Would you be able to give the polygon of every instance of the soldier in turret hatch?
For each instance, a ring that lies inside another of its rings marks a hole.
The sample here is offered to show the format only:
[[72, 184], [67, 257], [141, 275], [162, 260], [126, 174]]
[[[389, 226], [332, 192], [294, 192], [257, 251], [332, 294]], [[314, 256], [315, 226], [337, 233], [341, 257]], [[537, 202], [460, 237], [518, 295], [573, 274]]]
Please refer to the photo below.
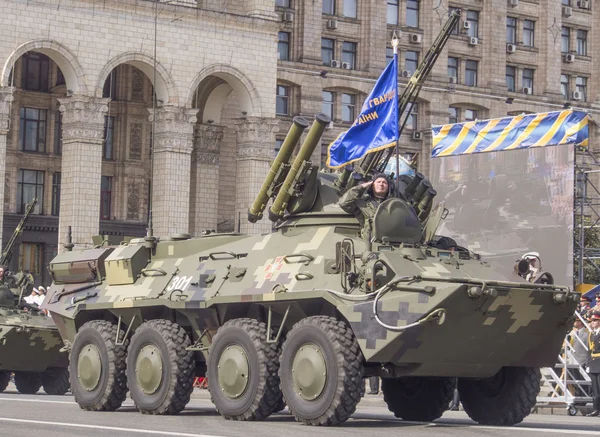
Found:
[[339, 201], [339, 206], [346, 212], [355, 215], [358, 220], [362, 228], [361, 232], [363, 237], [366, 237], [365, 224], [367, 220], [373, 218], [379, 205], [389, 197], [389, 185], [385, 174], [376, 174], [371, 181], [363, 183], [347, 191]]

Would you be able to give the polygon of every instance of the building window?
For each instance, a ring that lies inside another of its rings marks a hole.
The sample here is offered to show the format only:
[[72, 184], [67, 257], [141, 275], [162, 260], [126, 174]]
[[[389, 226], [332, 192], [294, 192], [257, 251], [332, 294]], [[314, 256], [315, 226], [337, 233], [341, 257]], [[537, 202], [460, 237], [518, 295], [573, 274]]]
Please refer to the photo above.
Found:
[[105, 81], [103, 88], [103, 93], [102, 98], [109, 98], [116, 101], [117, 72], [117, 69], [113, 69]]
[[458, 82], [459, 72], [459, 59], [455, 57], [448, 57], [448, 76], [450, 77], [454, 77]]
[[278, 32], [278, 50], [279, 60], [286, 61], [290, 61], [290, 33], [286, 32]]
[[333, 92], [329, 91], [323, 91], [322, 94], [322, 112], [328, 116], [332, 121], [334, 118], [334, 98], [335, 94]]
[[323, 0], [322, 5], [322, 13], [328, 15], [334, 15], [335, 13], [335, 0]]
[[276, 115], [289, 115], [289, 87], [287, 86], [277, 85], [276, 108]]
[[112, 177], [106, 176], [101, 176], [101, 203], [100, 218], [103, 220], [111, 220], [111, 211], [112, 189]]
[[584, 30], [577, 30], [577, 54], [581, 56], [587, 56], [587, 45], [588, 31]]
[[[460, 19], [455, 26], [453, 28], [451, 32], [452, 35], [459, 35], [459, 27]], [[456, 10], [459, 10], [459, 8], [455, 7], [449, 7], [448, 9], [448, 13], [450, 17], [452, 13], [452, 12]]]
[[568, 99], [569, 97], [568, 92], [569, 94], [569, 76], [565, 74], [561, 74], [561, 93], [564, 99]]
[[323, 38], [321, 40], [322, 44], [321, 49], [321, 53], [323, 65], [330, 66], [331, 62], [334, 58], [334, 45], [335, 43], [333, 39]]
[[20, 111], [19, 148], [21, 151], [34, 152], [46, 152], [46, 138], [47, 116], [47, 110], [22, 107]]
[[342, 62], [348, 63], [350, 65], [350, 69], [356, 69], [356, 60], [357, 44], [353, 42], [343, 42], [342, 47]]
[[407, 16], [406, 17], [406, 26], [412, 27], [419, 28], [419, 0], [407, 0], [406, 11]]
[[394, 56], [392, 47], [386, 47], [386, 65], [390, 63], [393, 59]]
[[103, 153], [103, 159], [108, 160], [112, 160], [114, 157], [114, 142], [113, 144], [114, 136], [114, 123], [115, 117], [109, 116], [105, 116], [104, 130]]
[[576, 91], [578, 91], [581, 95], [581, 100], [583, 101], [587, 101], [587, 78], [585, 77], [577, 77], [576, 80]]
[[506, 31], [506, 35], [507, 43], [511, 44], [515, 44], [516, 43], [517, 31], [517, 19], [514, 17], [507, 17]]
[[42, 271], [42, 244], [28, 243], [22, 243], [20, 246], [20, 253], [18, 267], [19, 271], [27, 271], [36, 276], [40, 276]]
[[44, 177], [44, 171], [28, 170], [21, 169], [18, 173], [17, 194], [17, 213], [22, 214], [25, 212], [27, 204], [31, 202], [33, 198], [37, 198], [38, 202], [35, 207], [33, 213], [36, 214], [41, 214], [43, 210]]
[[415, 51], [406, 51], [405, 54], [405, 70], [409, 71], [411, 74], [415, 72], [417, 68], [418, 64], [418, 62], [419, 52]]
[[516, 67], [512, 66], [506, 66], [506, 80], [507, 90], [510, 92], [515, 92], [516, 90]]
[[473, 60], [467, 60], [465, 63], [465, 85], [474, 87], [477, 86], [477, 78], [478, 66], [478, 62]]
[[387, 0], [387, 24], [396, 25], [398, 24], [399, 6], [399, 0]]
[[278, 138], [275, 140], [274, 155], [273, 154], [274, 158], [279, 152], [283, 144], [284, 140], [279, 138]]
[[351, 18], [357, 18], [357, 0], [344, 0], [343, 3], [343, 16]]
[[60, 200], [61, 178], [61, 172], [54, 172], [52, 178], [52, 198], [51, 211], [51, 215], [58, 216], [60, 211]]
[[466, 122], [473, 121], [477, 120], [478, 115], [478, 111], [471, 109], [467, 109], [464, 109], [464, 121]]
[[345, 122], [350, 122], [350, 123], [354, 122], [356, 115], [355, 116], [356, 95], [342, 93], [342, 121]]
[[62, 155], [62, 114], [60, 111], [56, 111], [55, 115], [54, 132], [54, 155]]
[[275, 4], [277, 5], [275, 6], [290, 8], [290, 0], [276, 0]]
[[566, 27], [562, 27], [561, 30], [561, 52], [564, 53], [568, 53], [570, 49], [570, 28]]
[[562, 5], [570, 6], [571, 2], [571, 0], [562, 0]]
[[48, 92], [49, 60], [49, 58], [44, 54], [30, 52], [22, 56], [22, 88], [26, 90], [33, 91]]
[[535, 22], [531, 20], [523, 20], [523, 45], [529, 47], [534, 47], [534, 36]]
[[457, 113], [459, 112], [457, 108], [453, 107], [449, 107], [449, 111], [448, 109], [449, 115], [449, 123], [452, 124], [457, 123], [459, 114]]
[[531, 92], [532, 93], [533, 93], [534, 71], [533, 69], [529, 69], [525, 68], [527, 69], [523, 69], [522, 78], [522, 86], [525, 88], [530, 88]]
[[55, 86], [65, 85], [66, 83], [64, 76], [60, 68], [57, 67], [56, 69], [57, 73]]
[[467, 11], [466, 16], [466, 21], [470, 23], [470, 26], [467, 32], [468, 37], [478, 37], [478, 36], [479, 11]]
[[407, 129], [415, 131], [418, 129], [418, 104], [414, 103], [411, 108], [410, 112], [407, 117], [407, 121], [405, 127]]

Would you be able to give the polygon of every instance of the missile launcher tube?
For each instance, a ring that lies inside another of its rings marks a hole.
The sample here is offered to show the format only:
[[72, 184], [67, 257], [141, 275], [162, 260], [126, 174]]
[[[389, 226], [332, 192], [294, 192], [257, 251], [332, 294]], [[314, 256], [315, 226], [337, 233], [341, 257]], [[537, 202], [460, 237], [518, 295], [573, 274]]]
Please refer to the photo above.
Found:
[[248, 211], [248, 222], [255, 223], [261, 219], [269, 198], [269, 191], [277, 173], [282, 165], [288, 164], [295, 148], [303, 132], [309, 125], [308, 121], [301, 117], [295, 117], [291, 127], [276, 157], [271, 166], [268, 174], [255, 200]]
[[274, 222], [282, 218], [291, 195], [291, 188], [298, 182], [299, 172], [304, 162], [309, 161], [311, 156], [320, 140], [325, 128], [330, 124], [330, 118], [326, 115], [321, 113], [316, 116], [304, 142], [299, 150], [277, 195], [269, 211], [269, 219]]

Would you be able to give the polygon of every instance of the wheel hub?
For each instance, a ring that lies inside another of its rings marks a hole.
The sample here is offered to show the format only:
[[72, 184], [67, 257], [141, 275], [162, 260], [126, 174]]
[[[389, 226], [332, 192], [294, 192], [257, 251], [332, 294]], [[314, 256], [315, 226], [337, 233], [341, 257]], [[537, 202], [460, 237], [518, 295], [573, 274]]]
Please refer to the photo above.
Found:
[[86, 344], [79, 353], [77, 366], [78, 378], [79, 381], [85, 390], [92, 391], [98, 386], [102, 372], [102, 364], [99, 349], [93, 344]]
[[303, 399], [312, 401], [318, 398], [322, 393], [325, 387], [327, 380], [327, 371], [325, 359], [322, 351], [316, 344], [305, 344], [297, 351], [292, 364], [292, 378], [295, 391]]
[[140, 351], [137, 356], [135, 369], [136, 375], [136, 379], [138, 386], [144, 394], [149, 395], [153, 394], [157, 391], [161, 384], [162, 380], [163, 363], [162, 356], [159, 349], [154, 345], [145, 345]]
[[244, 349], [236, 345], [230, 345], [222, 353], [219, 359], [218, 366], [218, 381], [222, 392], [230, 398], [234, 399], [242, 396], [247, 388], [249, 379], [249, 363]]

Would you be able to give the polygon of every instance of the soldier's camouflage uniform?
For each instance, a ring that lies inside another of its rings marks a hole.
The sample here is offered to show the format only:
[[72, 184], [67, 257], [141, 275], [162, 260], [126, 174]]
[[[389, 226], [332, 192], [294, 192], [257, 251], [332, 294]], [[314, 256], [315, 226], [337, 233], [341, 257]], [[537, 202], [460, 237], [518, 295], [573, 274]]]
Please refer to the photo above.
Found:
[[339, 202], [339, 206], [346, 212], [355, 215], [361, 226], [361, 233], [362, 237], [366, 237], [366, 226], [367, 220], [373, 218], [378, 207], [383, 201], [387, 199], [387, 196], [383, 199], [375, 197], [372, 192], [372, 186], [366, 187], [359, 185], [348, 190], [342, 197]]

